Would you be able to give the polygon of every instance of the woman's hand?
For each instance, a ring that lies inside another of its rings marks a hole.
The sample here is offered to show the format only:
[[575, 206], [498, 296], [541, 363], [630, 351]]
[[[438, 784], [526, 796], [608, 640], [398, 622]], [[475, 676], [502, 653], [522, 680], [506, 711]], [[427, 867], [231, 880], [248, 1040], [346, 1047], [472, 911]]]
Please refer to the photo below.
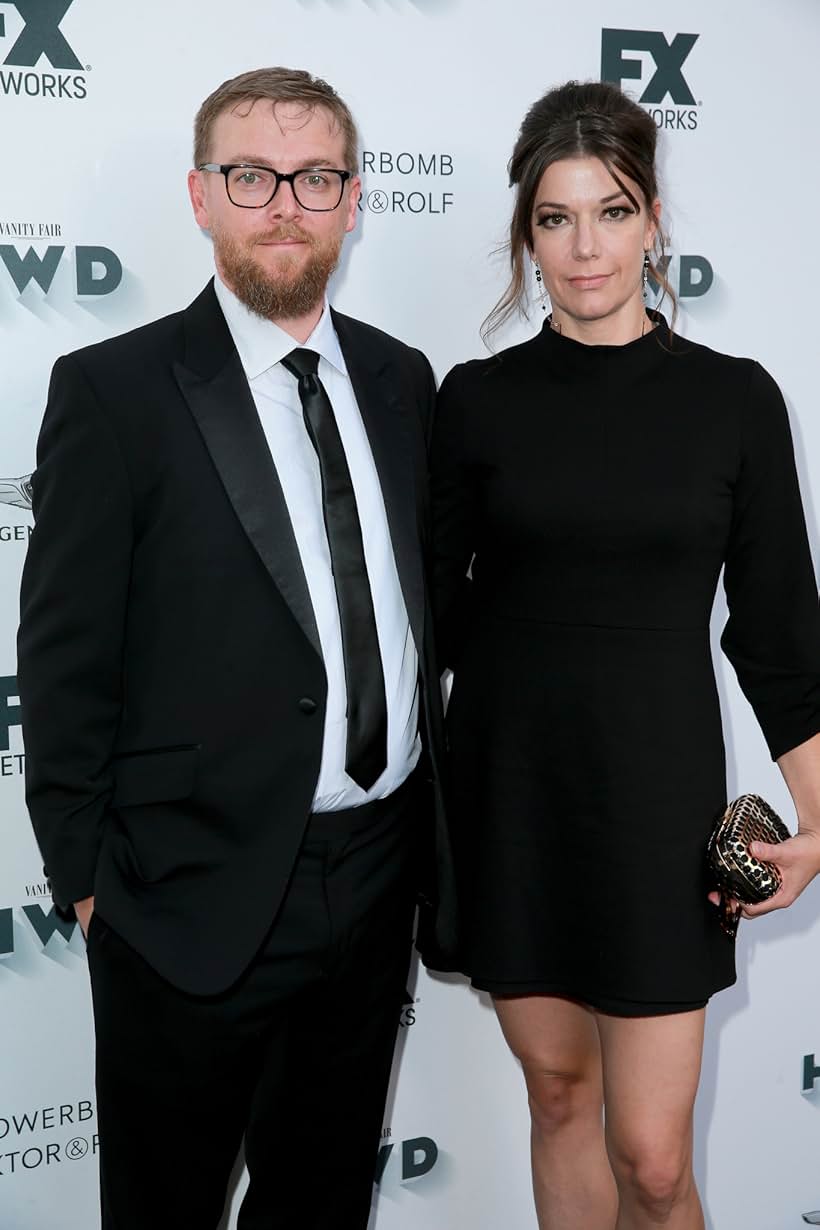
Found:
[[745, 917], [752, 918], [791, 905], [820, 871], [820, 834], [813, 831], [799, 831], [796, 835], [781, 843], [771, 844], [755, 841], [750, 844], [750, 853], [756, 858], [774, 864], [780, 873], [782, 881], [781, 886], [777, 893], [766, 901], [756, 905], [743, 905], [742, 912]]
[[[731, 901], [732, 910], [739, 906], [743, 916], [749, 919], [790, 906], [820, 871], [820, 833], [812, 830], [805, 830], [781, 843], [771, 844], [756, 841], [751, 843], [749, 849], [753, 857], [775, 865], [780, 873], [782, 883], [776, 894], [762, 903], [751, 905]], [[721, 896], [716, 892], [711, 892], [708, 899], [717, 906]]]
[[[779, 891], [766, 901], [757, 905], [739, 905], [744, 917], [753, 918], [790, 905], [820, 871], [820, 732], [782, 755], [776, 760], [793, 798], [798, 818], [798, 833], [780, 844], [752, 842], [749, 851], [754, 857], [775, 865], [780, 873], [782, 881]], [[719, 904], [720, 896], [714, 892], [708, 895], [713, 904]]]

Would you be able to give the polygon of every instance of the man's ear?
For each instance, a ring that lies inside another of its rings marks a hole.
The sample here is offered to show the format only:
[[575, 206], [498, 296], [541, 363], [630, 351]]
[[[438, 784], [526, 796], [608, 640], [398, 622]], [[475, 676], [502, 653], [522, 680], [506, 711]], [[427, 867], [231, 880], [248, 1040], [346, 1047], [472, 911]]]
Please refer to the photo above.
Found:
[[206, 230], [210, 229], [209, 215], [205, 201], [205, 193], [203, 179], [203, 172], [191, 169], [188, 174], [187, 179], [188, 191], [192, 206], [195, 219], [197, 223], [201, 228]]
[[358, 205], [362, 192], [362, 185], [360, 176], [356, 173], [350, 182], [350, 186], [345, 229], [346, 232], [350, 232], [355, 228], [358, 209]]

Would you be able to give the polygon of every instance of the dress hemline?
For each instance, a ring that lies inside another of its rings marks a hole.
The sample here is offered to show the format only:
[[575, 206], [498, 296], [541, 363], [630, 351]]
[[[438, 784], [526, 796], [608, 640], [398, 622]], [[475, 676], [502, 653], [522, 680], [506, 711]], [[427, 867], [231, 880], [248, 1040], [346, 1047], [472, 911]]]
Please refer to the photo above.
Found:
[[[496, 997], [537, 995], [552, 996], [568, 1000], [606, 1015], [628, 1018], [674, 1015], [704, 1009], [712, 995], [692, 1001], [645, 1001], [587, 993], [562, 985], [539, 980], [510, 982], [477, 976], [469, 978], [474, 989], [486, 991]], [[713, 994], [734, 984], [734, 980], [714, 989]]]

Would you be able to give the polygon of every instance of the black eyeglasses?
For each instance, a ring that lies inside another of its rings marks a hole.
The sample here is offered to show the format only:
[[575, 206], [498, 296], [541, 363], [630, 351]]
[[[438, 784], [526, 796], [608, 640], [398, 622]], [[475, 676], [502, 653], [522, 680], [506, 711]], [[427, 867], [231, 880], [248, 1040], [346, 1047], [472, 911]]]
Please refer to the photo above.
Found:
[[302, 208], [311, 211], [331, 211], [336, 209], [341, 201], [346, 181], [351, 178], [351, 171], [319, 167], [305, 168], [285, 174], [271, 168], [247, 164], [226, 164], [206, 163], [198, 166], [197, 170], [219, 173], [224, 176], [229, 199], [235, 206], [254, 209], [264, 207], [270, 203], [283, 182], [290, 184], [295, 199]]

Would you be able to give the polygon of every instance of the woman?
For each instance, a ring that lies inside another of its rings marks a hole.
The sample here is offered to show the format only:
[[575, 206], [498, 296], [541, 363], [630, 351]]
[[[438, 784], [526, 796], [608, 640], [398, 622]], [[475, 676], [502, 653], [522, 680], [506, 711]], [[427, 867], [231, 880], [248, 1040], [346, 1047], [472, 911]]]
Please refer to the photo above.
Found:
[[709, 612], [722, 565], [731, 614], [722, 641], [795, 800], [800, 833], [781, 847], [759, 847], [781, 870], [784, 885], [770, 903], [743, 911], [749, 917], [791, 903], [820, 867], [820, 618], [785, 409], [775, 383], [755, 362], [727, 357], [674, 336], [662, 317], [643, 306], [647, 278], [664, 283], [653, 120], [612, 85], [570, 83], [545, 95], [527, 114], [509, 166], [517, 197], [510, 233], [512, 282], [491, 320], [497, 322], [523, 303], [529, 262], [552, 307], [539, 335], [498, 355], [454, 368], [443, 384], [433, 455], [438, 605], [443, 656], [455, 672], [450, 712], [456, 850], [466, 923], [465, 967], [475, 986], [492, 992], [504, 1036], [523, 1066], [531, 1108], [534, 1187], [539, 1226], [553, 1230], [697, 1229], [704, 1224], [692, 1173], [692, 1113], [699, 1073], [706, 1001], [735, 978], [733, 946], [711, 901], [704, 857], [708, 836], [726, 801], [724, 750], [709, 645]]

